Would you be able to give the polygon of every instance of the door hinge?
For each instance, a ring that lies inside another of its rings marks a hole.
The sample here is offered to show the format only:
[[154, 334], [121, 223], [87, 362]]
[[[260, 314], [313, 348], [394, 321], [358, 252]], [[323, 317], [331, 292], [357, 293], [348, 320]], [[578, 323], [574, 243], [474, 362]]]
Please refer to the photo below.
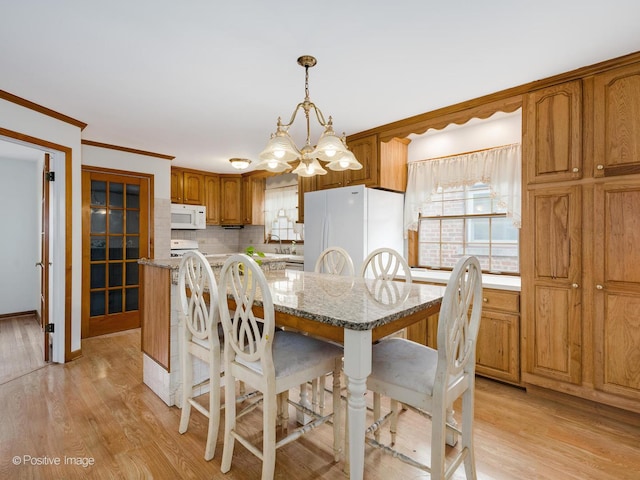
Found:
[[53, 171], [49, 171], [51, 172], [46, 172], [46, 178], [47, 180], [52, 182], [55, 181], [55, 172]]
[[54, 333], [54, 325], [56, 324], [51, 323], [47, 323], [44, 328], [45, 332], [50, 333]]

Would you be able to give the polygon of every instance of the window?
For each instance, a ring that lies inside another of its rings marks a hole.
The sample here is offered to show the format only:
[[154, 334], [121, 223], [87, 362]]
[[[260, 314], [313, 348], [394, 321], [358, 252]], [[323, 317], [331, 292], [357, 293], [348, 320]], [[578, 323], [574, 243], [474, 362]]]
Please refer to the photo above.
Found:
[[275, 237], [280, 241], [294, 241], [298, 242], [302, 240], [302, 225], [296, 223], [298, 216], [298, 192], [297, 183], [293, 185], [277, 186], [275, 187], [268, 184], [265, 193], [265, 238]]
[[484, 272], [519, 274], [519, 232], [521, 213], [521, 156], [519, 143], [464, 154], [409, 163], [407, 189], [405, 197], [405, 230], [418, 231], [417, 242], [410, 242], [410, 249], [417, 249], [417, 262], [419, 266], [437, 269], [451, 269], [461, 256], [470, 254], [478, 257]]
[[482, 183], [477, 183], [471, 186], [464, 186], [445, 188], [438, 188], [419, 217], [418, 254], [419, 266], [437, 269], [451, 269], [462, 255], [472, 255], [477, 256], [484, 271], [504, 273], [519, 273], [519, 231], [507, 217], [506, 208], [492, 195], [489, 185]]

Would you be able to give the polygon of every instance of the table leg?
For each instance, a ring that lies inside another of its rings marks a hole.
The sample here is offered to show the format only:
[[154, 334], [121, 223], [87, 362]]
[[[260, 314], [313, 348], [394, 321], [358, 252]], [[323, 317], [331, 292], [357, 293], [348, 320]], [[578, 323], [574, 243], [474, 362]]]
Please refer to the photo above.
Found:
[[347, 378], [348, 402], [348, 429], [349, 471], [351, 480], [359, 480], [363, 478], [364, 472], [364, 459], [366, 419], [366, 403], [365, 399], [366, 387], [366, 380], [371, 371], [371, 356], [372, 334], [370, 330], [358, 331], [345, 329], [344, 342], [344, 371]]

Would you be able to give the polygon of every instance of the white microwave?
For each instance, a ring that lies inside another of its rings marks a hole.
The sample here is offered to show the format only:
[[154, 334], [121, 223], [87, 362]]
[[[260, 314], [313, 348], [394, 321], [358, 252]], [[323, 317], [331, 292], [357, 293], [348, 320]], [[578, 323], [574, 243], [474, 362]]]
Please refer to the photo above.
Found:
[[193, 230], [206, 228], [206, 207], [202, 205], [171, 204], [171, 229], [188, 229]]

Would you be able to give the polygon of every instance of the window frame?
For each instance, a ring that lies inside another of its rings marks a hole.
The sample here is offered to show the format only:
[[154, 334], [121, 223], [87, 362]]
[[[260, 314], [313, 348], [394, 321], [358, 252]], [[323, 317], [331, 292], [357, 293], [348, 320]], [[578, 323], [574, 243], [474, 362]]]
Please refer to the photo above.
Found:
[[[516, 276], [520, 276], [520, 257], [521, 253], [520, 230], [514, 227], [517, 233], [517, 239], [511, 240], [507, 239], [501, 240], [493, 239], [492, 231], [494, 219], [508, 219], [508, 213], [494, 203], [495, 199], [491, 198], [489, 185], [477, 183], [473, 185], [463, 185], [459, 187], [450, 187], [458, 190], [440, 189], [432, 197], [440, 196], [434, 203], [441, 203], [440, 213], [420, 214], [418, 220], [418, 230], [415, 236], [415, 262], [417, 267], [430, 270], [451, 271], [455, 263], [450, 266], [443, 265], [444, 252], [449, 248], [458, 246], [461, 250], [463, 255], [469, 254], [476, 255], [471, 249], [480, 248], [488, 250], [485, 256], [488, 263], [488, 268], [483, 268], [483, 273]], [[494, 267], [497, 262], [493, 260], [498, 256], [494, 251], [501, 246], [515, 247], [517, 251], [517, 271], [507, 270], [501, 270]], [[461, 237], [460, 241], [443, 241], [443, 222], [447, 220], [462, 220]], [[487, 240], [472, 240], [470, 230], [473, 224], [467, 220], [489, 219]], [[422, 264], [420, 253], [422, 245], [438, 246], [439, 256], [439, 266]], [[424, 221], [437, 221], [439, 225], [438, 241], [420, 239]], [[491, 203], [491, 212], [481, 213], [473, 213], [474, 190], [479, 191], [485, 190], [479, 199], [488, 199]], [[445, 206], [449, 202], [462, 202], [464, 213], [444, 214]], [[446, 199], [446, 193], [453, 194], [454, 198]]]

